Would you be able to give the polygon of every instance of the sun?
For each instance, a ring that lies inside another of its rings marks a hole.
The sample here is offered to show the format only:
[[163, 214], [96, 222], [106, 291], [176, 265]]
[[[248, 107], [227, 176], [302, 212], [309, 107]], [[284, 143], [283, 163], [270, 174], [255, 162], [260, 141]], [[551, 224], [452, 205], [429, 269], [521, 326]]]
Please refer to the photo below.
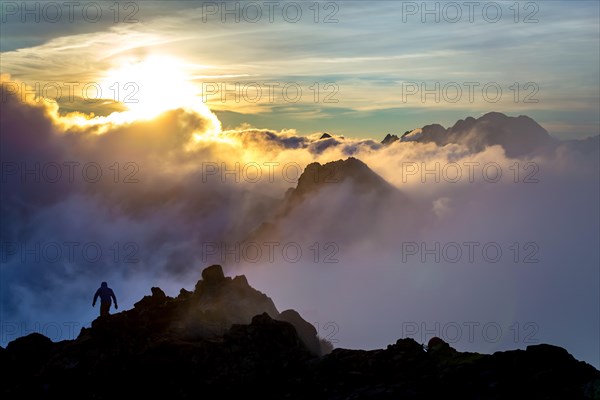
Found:
[[116, 111], [106, 116], [99, 116], [77, 112], [69, 113], [65, 115], [56, 117], [57, 122], [69, 126], [95, 126], [97, 135], [107, 131], [110, 126], [135, 123], [137, 121], [154, 119], [166, 111], [180, 109], [201, 115], [205, 123], [198, 126], [198, 132], [194, 132], [194, 142], [198, 143], [201, 139], [218, 138], [222, 130], [221, 123], [217, 117], [201, 99], [200, 90], [193, 81], [190, 66], [178, 58], [164, 55], [151, 55], [142, 59], [128, 58], [115, 61], [113, 66], [100, 76], [98, 83], [103, 99], [118, 102], [125, 106], [126, 110]]
[[191, 81], [185, 65], [182, 61], [174, 57], [161, 55], [153, 55], [140, 60], [129, 59], [121, 62], [105, 74], [100, 85], [103, 93], [109, 93], [114, 101], [122, 102], [136, 119], [151, 119], [165, 111], [180, 108], [198, 108], [201, 101], [197, 95], [198, 91], [196, 87]]

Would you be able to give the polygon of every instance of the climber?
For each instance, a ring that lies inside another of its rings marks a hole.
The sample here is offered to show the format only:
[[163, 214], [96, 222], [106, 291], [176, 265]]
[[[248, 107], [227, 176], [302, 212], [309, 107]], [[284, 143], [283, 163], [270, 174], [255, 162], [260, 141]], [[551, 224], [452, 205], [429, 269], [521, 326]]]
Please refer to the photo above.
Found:
[[114, 301], [115, 309], [118, 309], [117, 299], [112, 289], [108, 287], [107, 282], [102, 282], [100, 288], [98, 288], [94, 296], [92, 306], [94, 307], [99, 296], [101, 301], [100, 306], [100, 315], [101, 317], [109, 315], [109, 311], [111, 304], [111, 299]]

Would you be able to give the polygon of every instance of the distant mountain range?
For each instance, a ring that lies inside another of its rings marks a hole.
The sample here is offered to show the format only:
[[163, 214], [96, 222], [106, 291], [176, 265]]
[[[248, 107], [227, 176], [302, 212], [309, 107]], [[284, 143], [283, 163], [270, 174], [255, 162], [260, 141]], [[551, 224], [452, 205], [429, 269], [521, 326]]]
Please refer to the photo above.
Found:
[[[390, 212], [383, 220], [404, 215], [403, 225], [408, 223], [409, 215], [419, 214], [424, 218], [431, 210], [413, 202], [400, 190], [390, 184], [355, 156], [322, 164], [315, 162], [306, 166], [295, 187], [288, 189], [282, 201], [272, 203], [272, 212], [246, 240], [263, 240], [284, 237], [312, 237], [318, 232], [328, 233], [335, 237], [335, 232], [344, 232], [344, 238], [367, 235], [370, 230], [377, 229], [374, 223], [383, 219], [373, 217], [382, 209]], [[502, 146], [508, 158], [547, 156], [557, 151], [559, 146], [584, 154], [600, 153], [600, 135], [581, 140], [559, 140], [553, 137], [534, 120], [526, 116], [511, 117], [497, 112], [490, 112], [476, 119], [471, 117], [457, 121], [451, 128], [445, 128], [437, 123], [408, 131], [401, 135], [387, 134], [380, 144], [372, 144], [374, 153], [384, 147], [408, 145], [412, 143], [432, 143], [438, 146], [457, 145], [465, 146], [469, 152], [479, 153], [489, 146]], [[318, 139], [314, 139], [309, 146], [319, 153], [330, 147], [346, 146], [344, 137], [336, 137], [324, 132]], [[349, 145], [345, 153], [353, 153], [353, 147]], [[306, 219], [306, 215], [311, 215], [315, 218]], [[351, 202], [352, 206], [344, 207]], [[408, 210], [409, 204], [413, 210]]]
[[[398, 142], [434, 143], [439, 146], [444, 146], [450, 144], [461, 144], [466, 145], [472, 153], [482, 151], [486, 146], [499, 145], [503, 147], [508, 157], [517, 157], [550, 150], [563, 143], [576, 145], [582, 141], [578, 140], [560, 141], [552, 136], [534, 120], [527, 116], [510, 117], [498, 112], [490, 112], [476, 119], [472, 117], [457, 121], [452, 127], [446, 128], [438, 124], [433, 124], [407, 131], [400, 136], [393, 134], [387, 134], [381, 143], [386, 146]], [[595, 136], [596, 140], [600, 136]]]
[[278, 312], [270, 298], [249, 286], [245, 276], [225, 277], [220, 266], [215, 265], [205, 269], [193, 292], [183, 289], [176, 298], [167, 297], [160, 288], [152, 288], [152, 294], [137, 302], [133, 309], [97, 319], [75, 339], [55, 343], [37, 332], [10, 342], [5, 350], [0, 347], [0, 365], [4, 374], [0, 391], [4, 398], [105, 399], [117, 397], [187, 399], [241, 396], [264, 399], [424, 399], [432, 398], [491, 399], [523, 398], [540, 399], [591, 399], [600, 397], [600, 371], [574, 358], [562, 348], [544, 344], [530, 346], [525, 350], [498, 352], [491, 355], [457, 352], [440, 338], [432, 338], [426, 346], [409, 339], [401, 339], [384, 349], [371, 351], [336, 349], [317, 337], [315, 329], [293, 310]]
[[451, 143], [464, 143], [473, 151], [482, 151], [486, 146], [495, 145], [501, 145], [505, 150], [508, 157], [518, 157], [535, 151], [539, 151], [556, 143], [556, 139], [552, 138], [545, 129], [532, 119], [526, 116], [510, 117], [501, 113], [490, 112], [477, 119], [470, 117], [456, 122], [454, 126], [447, 129], [438, 124], [428, 125], [405, 134], [401, 137], [401, 141], [433, 142], [441, 146]]

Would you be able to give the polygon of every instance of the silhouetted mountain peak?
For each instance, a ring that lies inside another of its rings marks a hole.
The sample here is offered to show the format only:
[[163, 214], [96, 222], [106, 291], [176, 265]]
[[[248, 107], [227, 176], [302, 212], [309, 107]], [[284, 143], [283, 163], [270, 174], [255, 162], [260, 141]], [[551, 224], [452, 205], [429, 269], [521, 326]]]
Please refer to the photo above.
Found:
[[[374, 214], [391, 204], [409, 204], [410, 200], [403, 193], [372, 170], [362, 160], [352, 157], [322, 164], [315, 162], [308, 164], [299, 178], [296, 187], [288, 189], [279, 207], [274, 210], [271, 220], [260, 225], [246, 240], [250, 241], [263, 240], [280, 237], [281, 228], [286, 229], [290, 222], [300, 218], [304, 227], [302, 233], [313, 232], [330, 237], [339, 237], [335, 232], [357, 232], [357, 235], [363, 235], [370, 229], [376, 229]], [[325, 214], [333, 223], [323, 227], [323, 219], [313, 217]], [[345, 202], [352, 203], [351, 207], [345, 207]], [[360, 234], [354, 227], [361, 226]], [[345, 237], [352, 241], [352, 234]], [[335, 197], [336, 201], [327, 201]]]
[[381, 142], [384, 145], [389, 145], [399, 140], [398, 136], [396, 135], [387, 134]]
[[[505, 120], [512, 117], [510, 117], [500, 112], [493, 111], [485, 114], [476, 120]], [[467, 117], [467, 119], [474, 119], [471, 117]]]
[[455, 131], [467, 131], [472, 129], [473, 127], [477, 122], [478, 121], [474, 118], [469, 116], [465, 120], [461, 119], [456, 122], [450, 129], [450, 130]]
[[325, 164], [314, 162], [308, 165], [300, 176], [296, 189], [289, 194], [294, 198], [303, 197], [320, 189], [329, 185], [340, 184], [346, 182], [352, 182], [357, 190], [384, 192], [390, 191], [393, 187], [382, 178], [374, 172], [363, 162], [353, 157], [350, 157], [345, 160], [340, 160], [329, 162]]
[[536, 151], [547, 149], [556, 144], [556, 140], [551, 137], [545, 129], [532, 119], [526, 116], [511, 117], [499, 112], [490, 112], [476, 119], [472, 117], [459, 120], [451, 127], [447, 129], [438, 124], [428, 125], [402, 136], [402, 141], [432, 142], [442, 146], [453, 143], [466, 145], [470, 150], [477, 152], [482, 151], [486, 146], [501, 145], [504, 149], [508, 157], [516, 157], [532, 153]]

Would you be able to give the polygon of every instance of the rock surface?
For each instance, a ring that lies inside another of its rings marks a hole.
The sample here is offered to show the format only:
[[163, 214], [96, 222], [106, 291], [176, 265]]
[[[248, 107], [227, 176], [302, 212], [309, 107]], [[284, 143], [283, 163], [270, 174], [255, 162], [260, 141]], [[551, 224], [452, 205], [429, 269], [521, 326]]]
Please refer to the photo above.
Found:
[[316, 330], [295, 311], [289, 310], [279, 314], [270, 298], [249, 286], [245, 276], [225, 277], [219, 265], [206, 268], [193, 292], [182, 290], [178, 297], [171, 298], [158, 288], [135, 304], [133, 309], [94, 320], [91, 328], [83, 329], [76, 340], [54, 343], [42, 335], [34, 333], [11, 342], [6, 349], [0, 348], [0, 365], [3, 371], [2, 398], [111, 399], [125, 396], [178, 399], [250, 397], [265, 399], [417, 399], [441, 398], [486, 399], [526, 398], [537, 399], [600, 399], [600, 371], [575, 359], [564, 349], [546, 344], [530, 346], [525, 350], [498, 352], [491, 355], [458, 352], [439, 338], [432, 338], [426, 347], [410, 339], [401, 339], [384, 349], [370, 351], [339, 349], [321, 357], [314, 351], [317, 341]]

